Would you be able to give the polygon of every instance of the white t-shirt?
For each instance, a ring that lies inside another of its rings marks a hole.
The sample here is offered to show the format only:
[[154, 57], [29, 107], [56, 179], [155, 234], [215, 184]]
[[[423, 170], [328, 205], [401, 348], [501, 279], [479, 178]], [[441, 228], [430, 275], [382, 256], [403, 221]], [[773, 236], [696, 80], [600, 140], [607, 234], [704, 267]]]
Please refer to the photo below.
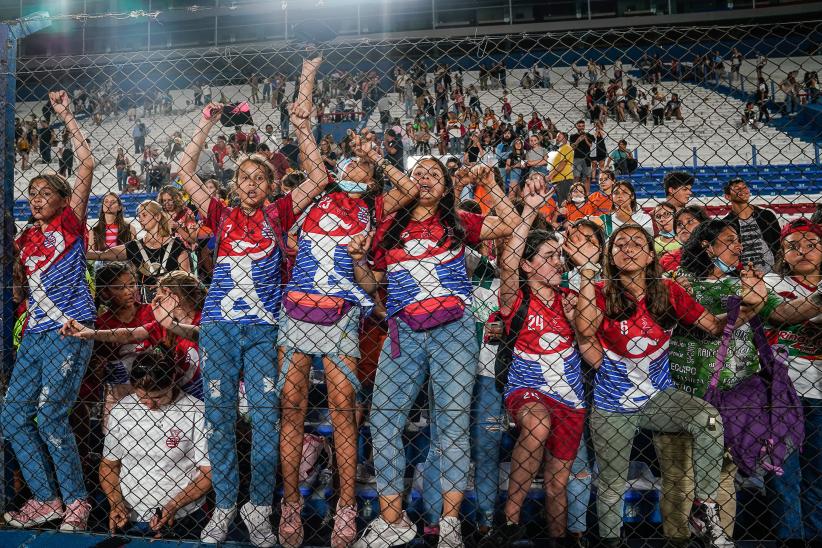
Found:
[[[643, 211], [640, 210], [633, 213], [630, 221], [644, 228], [653, 238], [653, 223], [651, 217]], [[615, 213], [609, 214], [611, 222], [610, 230], [608, 230], [607, 222], [605, 228], [607, 238], [608, 237], [621, 226], [626, 223], [619, 219]]]
[[[131, 511], [130, 520], [148, 522], [154, 514], [155, 508], [162, 507], [196, 478], [199, 473], [198, 467], [209, 467], [204, 422], [204, 402], [182, 392], [177, 401], [159, 410], [150, 410], [132, 394], [121, 399], [113, 408], [109, 417], [109, 429], [104, 442], [103, 459], [120, 462], [120, 486], [123, 496]], [[177, 511], [176, 517], [184, 517], [201, 506], [203, 501], [198, 500]]]

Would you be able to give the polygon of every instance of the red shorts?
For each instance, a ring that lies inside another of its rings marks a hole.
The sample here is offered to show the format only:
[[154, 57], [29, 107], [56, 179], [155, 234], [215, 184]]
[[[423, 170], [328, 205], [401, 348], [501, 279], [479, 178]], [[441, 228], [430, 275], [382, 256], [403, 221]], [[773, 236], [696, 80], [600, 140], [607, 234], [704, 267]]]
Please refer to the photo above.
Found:
[[583, 432], [586, 410], [573, 408], [559, 402], [535, 389], [527, 388], [520, 388], [511, 393], [506, 399], [505, 403], [508, 411], [520, 428], [519, 413], [523, 406], [530, 403], [539, 403], [549, 414], [551, 423], [549, 436], [544, 446], [552, 456], [561, 460], [571, 461], [575, 459]]

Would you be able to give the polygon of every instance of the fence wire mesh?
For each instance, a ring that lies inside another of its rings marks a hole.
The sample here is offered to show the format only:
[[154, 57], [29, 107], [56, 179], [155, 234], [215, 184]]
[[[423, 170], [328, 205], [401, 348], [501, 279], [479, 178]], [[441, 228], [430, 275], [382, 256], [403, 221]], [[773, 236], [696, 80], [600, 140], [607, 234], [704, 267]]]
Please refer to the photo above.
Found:
[[820, 21], [784, 24], [656, 28], [444, 39], [406, 39], [18, 59], [15, 113], [15, 314], [14, 367], [4, 373], [5, 526], [272, 546], [517, 546], [731, 545], [743, 542], [817, 546], [822, 542], [822, 332], [819, 119]]

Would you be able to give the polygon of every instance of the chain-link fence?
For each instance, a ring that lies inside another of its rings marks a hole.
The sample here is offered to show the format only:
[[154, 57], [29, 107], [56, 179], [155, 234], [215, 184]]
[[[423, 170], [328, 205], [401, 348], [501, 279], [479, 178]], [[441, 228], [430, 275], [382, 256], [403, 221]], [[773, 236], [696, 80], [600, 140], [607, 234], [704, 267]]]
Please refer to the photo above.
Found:
[[806, 21], [787, 24], [654, 28], [467, 38], [341, 42], [17, 60], [14, 147], [14, 281], [5, 280], [16, 309], [4, 380], [5, 527], [284, 546], [470, 546], [688, 545], [691, 538], [716, 547], [774, 541], [812, 546], [822, 542], [822, 334], [819, 134], [822, 128], [818, 75], [821, 23]]

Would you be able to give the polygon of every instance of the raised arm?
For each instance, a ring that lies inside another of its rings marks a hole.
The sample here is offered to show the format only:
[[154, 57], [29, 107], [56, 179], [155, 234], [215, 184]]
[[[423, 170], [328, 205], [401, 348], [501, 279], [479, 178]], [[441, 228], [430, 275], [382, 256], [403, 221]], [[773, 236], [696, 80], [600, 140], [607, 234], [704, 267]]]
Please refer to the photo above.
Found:
[[95, 162], [87, 141], [69, 108], [70, 100], [67, 93], [63, 90], [55, 92], [49, 92], [49, 99], [56, 115], [60, 117], [71, 137], [74, 149], [74, 155], [79, 163], [76, 173], [76, 179], [69, 204], [77, 217], [82, 221], [86, 218], [88, 202], [91, 191]]
[[495, 170], [483, 164], [478, 164], [471, 168], [471, 172], [475, 177], [478, 185], [484, 186], [488, 193], [485, 198], [487, 206], [495, 211], [495, 216], [486, 216], [482, 227], [480, 236], [481, 240], [495, 239], [509, 236], [520, 221], [519, 217], [510, 200], [497, 180]]
[[328, 175], [320, 151], [313, 134], [311, 124], [311, 116], [313, 108], [313, 93], [317, 71], [322, 62], [322, 58], [318, 57], [313, 59], [304, 61], [301, 74], [298, 95], [291, 107], [291, 122], [295, 129], [298, 145], [303, 158], [301, 166], [307, 175], [306, 180], [291, 191], [294, 212], [298, 214], [311, 204], [314, 199], [321, 193], [328, 183]]
[[511, 314], [521, 282], [520, 275], [520, 265], [527, 238], [531, 228], [538, 215], [538, 211], [545, 200], [545, 189], [536, 187], [532, 182], [526, 182], [523, 191], [524, 206], [520, 221], [506, 241], [499, 264], [501, 284], [500, 289], [500, 311], [503, 316], [507, 316]]
[[181, 158], [179, 175], [184, 189], [203, 217], [207, 216], [211, 198], [196, 172], [198, 160], [209, 133], [219, 118], [222, 108], [221, 103], [211, 103], [205, 107], [195, 130], [191, 141], [186, 147]]
[[388, 215], [400, 209], [415, 199], [419, 192], [419, 188], [413, 180], [402, 170], [396, 167], [387, 160], [380, 156], [376, 148], [372, 147], [370, 141], [363, 141], [359, 136], [353, 135], [351, 141], [351, 147], [355, 155], [366, 160], [375, 166], [379, 165], [392, 184], [392, 188], [384, 195], [384, 214]]
[[597, 261], [601, 251], [598, 243], [594, 237], [588, 238], [579, 231], [574, 231], [567, 239], [563, 247], [573, 264], [578, 268], [580, 276], [580, 286], [573, 320], [578, 339], [583, 340], [589, 340], [594, 339], [603, 319], [603, 313], [596, 303], [595, 287], [594, 283], [601, 270], [601, 266]]

